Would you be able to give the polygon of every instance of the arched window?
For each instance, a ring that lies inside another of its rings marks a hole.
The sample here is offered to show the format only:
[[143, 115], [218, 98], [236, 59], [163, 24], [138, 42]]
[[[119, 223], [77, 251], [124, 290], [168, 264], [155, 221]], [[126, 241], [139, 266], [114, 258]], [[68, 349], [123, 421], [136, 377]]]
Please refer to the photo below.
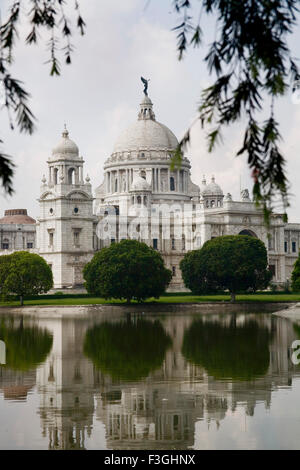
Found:
[[9, 249], [9, 241], [6, 237], [4, 240], [3, 238], [2, 249]]
[[54, 168], [54, 183], [55, 185], [58, 184], [58, 169], [56, 168]]
[[140, 174], [142, 178], [146, 180], [146, 173], [143, 169]]
[[119, 180], [115, 179], [115, 192], [118, 192], [118, 181]]
[[142, 200], [141, 202], [141, 196], [137, 196], [137, 202], [140, 206], [141, 204]]
[[213, 209], [215, 206], [215, 200], [211, 200], [211, 204], [210, 204]]
[[245, 230], [247, 229], [243, 230], [238, 234], [241, 235], [245, 235], [252, 236], [257, 238], [257, 236], [253, 231], [249, 230]]
[[206, 205], [207, 209], [209, 206], [209, 202], [210, 201], [206, 200]]
[[144, 204], [146, 207], [147, 203], [147, 196], [144, 196]]
[[185, 251], [185, 235], [182, 235], [182, 251]]
[[170, 177], [170, 189], [171, 191], [175, 191], [175, 182], [174, 177]]
[[75, 184], [75, 170], [74, 168], [70, 168], [68, 171], [68, 184]]

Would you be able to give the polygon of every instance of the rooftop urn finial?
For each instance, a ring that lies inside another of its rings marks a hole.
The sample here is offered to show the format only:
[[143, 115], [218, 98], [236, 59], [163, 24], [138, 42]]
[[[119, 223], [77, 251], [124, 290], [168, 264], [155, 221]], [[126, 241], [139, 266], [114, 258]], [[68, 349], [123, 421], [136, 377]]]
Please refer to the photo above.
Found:
[[214, 183], [215, 183], [215, 177], [216, 176], [212, 175], [211, 182]]
[[90, 178], [88, 174], [87, 175], [85, 179], [85, 180], [88, 184], [90, 182]]
[[203, 175], [202, 184], [205, 185], [206, 185], [206, 180], [205, 175]]
[[46, 179], [45, 174], [43, 174], [42, 181], [43, 184], [46, 184]]

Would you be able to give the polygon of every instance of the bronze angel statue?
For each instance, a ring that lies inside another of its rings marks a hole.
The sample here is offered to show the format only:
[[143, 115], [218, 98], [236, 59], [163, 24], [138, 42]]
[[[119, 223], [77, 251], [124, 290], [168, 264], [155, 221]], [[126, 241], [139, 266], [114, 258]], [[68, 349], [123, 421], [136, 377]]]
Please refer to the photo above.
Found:
[[149, 78], [148, 80], [142, 77], [141, 76], [141, 81], [142, 81], [144, 85], [144, 89], [143, 91], [146, 96], [148, 96], [148, 91], [147, 93], [148, 87], [148, 83], [150, 80]]

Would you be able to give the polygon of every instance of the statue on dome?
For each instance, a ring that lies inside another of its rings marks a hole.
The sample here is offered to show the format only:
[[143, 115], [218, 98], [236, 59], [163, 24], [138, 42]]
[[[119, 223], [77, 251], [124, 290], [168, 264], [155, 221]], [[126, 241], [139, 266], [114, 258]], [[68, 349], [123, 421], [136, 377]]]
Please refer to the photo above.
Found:
[[146, 97], [147, 95], [148, 97], [148, 91], [147, 93], [148, 87], [148, 83], [150, 80], [149, 78], [148, 80], [142, 77], [141, 76], [141, 81], [142, 81], [144, 85], [144, 89], [143, 91]]

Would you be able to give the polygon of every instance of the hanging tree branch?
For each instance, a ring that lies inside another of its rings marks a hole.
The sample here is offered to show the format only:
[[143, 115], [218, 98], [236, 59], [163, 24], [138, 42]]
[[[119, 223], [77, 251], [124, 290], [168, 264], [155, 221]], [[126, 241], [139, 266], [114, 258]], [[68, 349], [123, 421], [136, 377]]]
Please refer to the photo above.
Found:
[[[65, 11], [68, 0], [15, 0], [11, 2], [6, 20], [2, 23], [3, 13], [0, 9], [0, 84], [3, 97], [2, 109], [6, 109], [11, 129], [17, 128], [22, 132], [33, 134], [35, 127], [35, 118], [28, 104], [30, 96], [19, 79], [13, 78], [10, 72], [10, 68], [14, 58], [13, 53], [18, 37], [18, 26], [21, 16], [25, 16], [30, 25], [30, 31], [25, 39], [26, 44], [30, 45], [38, 43], [38, 31], [44, 29], [50, 31], [50, 39], [47, 45], [50, 55], [48, 62], [50, 66], [50, 75], [60, 75], [60, 63], [58, 53], [63, 50], [65, 63], [70, 65], [72, 53], [74, 49], [70, 41], [72, 25], [67, 18]], [[14, 165], [9, 156], [0, 150], [0, 177], [5, 193], [13, 194], [13, 181]], [[85, 23], [80, 13], [79, 1], [75, 0], [74, 7], [76, 14], [75, 26], [83, 36], [85, 31]], [[67, 40], [65, 46], [61, 48], [61, 43], [63, 39]]]
[[[300, 0], [245, 0], [241, 1], [229, 0], [173, 0], [175, 11], [182, 16], [179, 26], [175, 28], [177, 32], [179, 59], [181, 59], [190, 45], [202, 46], [201, 14], [195, 25], [189, 12], [192, 5], [200, 3], [202, 11], [217, 18], [215, 39], [209, 47], [205, 60], [210, 74], [216, 77], [215, 82], [202, 92], [199, 110], [199, 118], [203, 127], [214, 126], [208, 133], [208, 150], [212, 151], [220, 138], [222, 129], [246, 117], [247, 123], [243, 141], [237, 155], [246, 154], [253, 179], [253, 196], [256, 203], [263, 207], [266, 221], [269, 222], [275, 198], [280, 194], [286, 221], [286, 212], [288, 205], [288, 183], [285, 170], [285, 158], [279, 149], [280, 136], [278, 123], [274, 115], [274, 105], [277, 98], [286, 94], [290, 89], [290, 83], [295, 84], [300, 78], [298, 66], [288, 46], [288, 39], [296, 27], [296, 16], [299, 12]], [[186, 144], [191, 138], [188, 130], [173, 158], [178, 162]], [[260, 123], [259, 117], [265, 109], [269, 98], [271, 102], [269, 117]]]

